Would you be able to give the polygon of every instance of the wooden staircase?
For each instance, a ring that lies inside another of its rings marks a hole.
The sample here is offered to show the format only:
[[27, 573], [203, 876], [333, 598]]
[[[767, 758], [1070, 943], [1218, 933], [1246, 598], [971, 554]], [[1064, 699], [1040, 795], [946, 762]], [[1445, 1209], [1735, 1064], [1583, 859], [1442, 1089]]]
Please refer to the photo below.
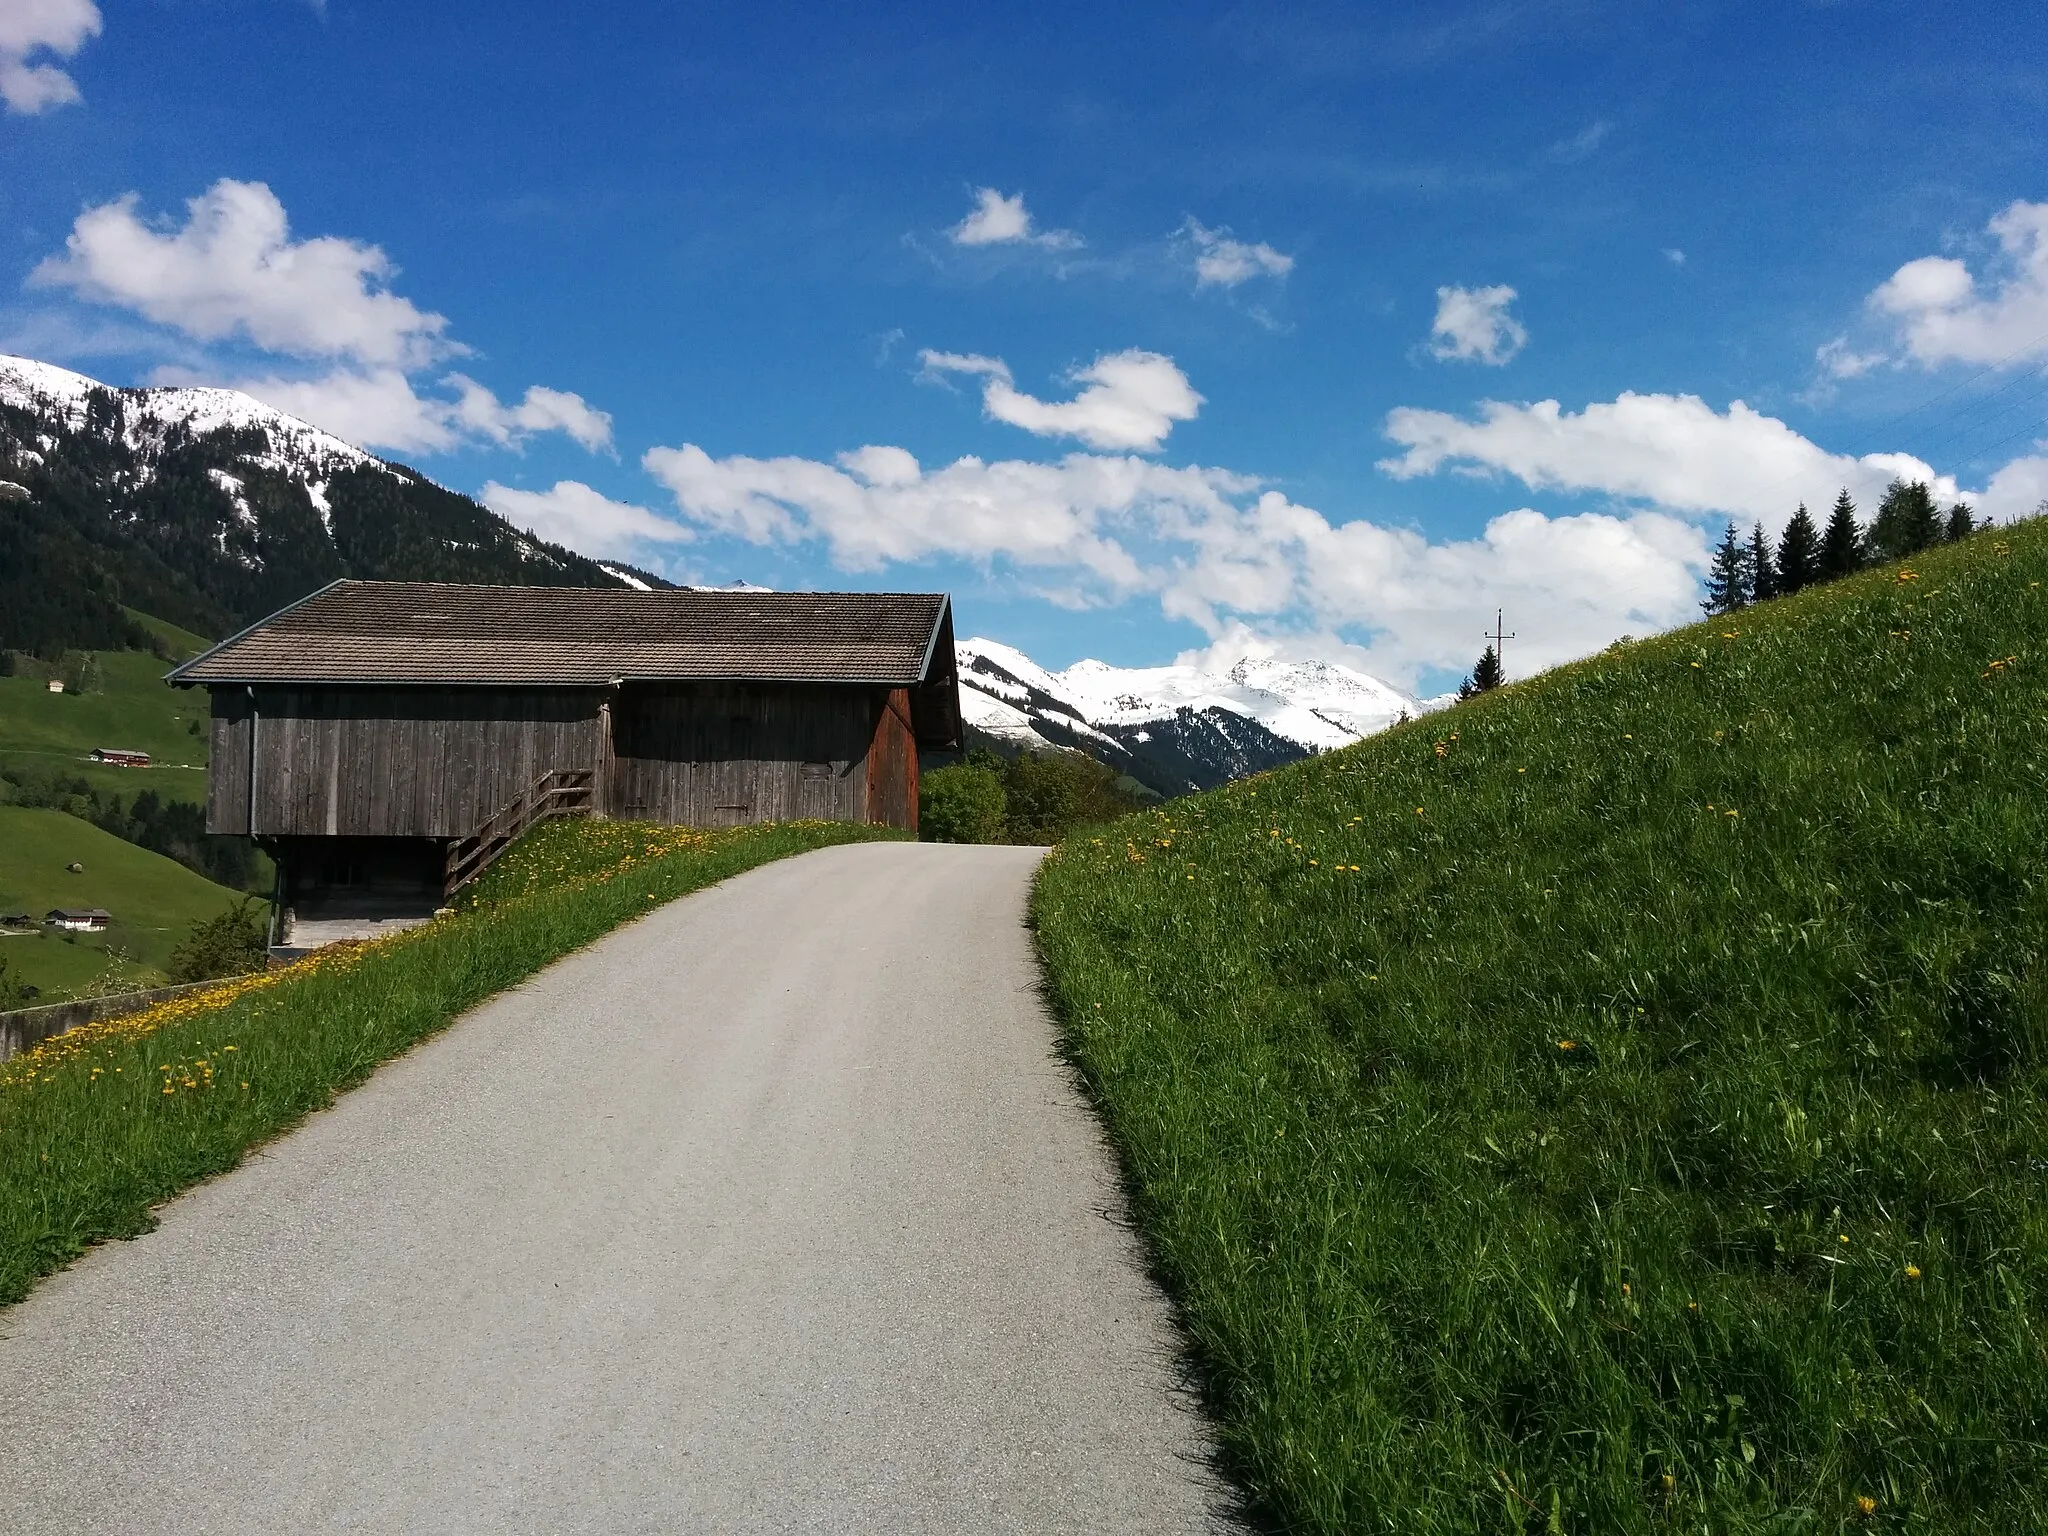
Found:
[[594, 807], [595, 772], [588, 770], [551, 770], [521, 792], [468, 836], [452, 841], [447, 850], [443, 898], [447, 900], [481, 874], [527, 830], [543, 821], [590, 814]]

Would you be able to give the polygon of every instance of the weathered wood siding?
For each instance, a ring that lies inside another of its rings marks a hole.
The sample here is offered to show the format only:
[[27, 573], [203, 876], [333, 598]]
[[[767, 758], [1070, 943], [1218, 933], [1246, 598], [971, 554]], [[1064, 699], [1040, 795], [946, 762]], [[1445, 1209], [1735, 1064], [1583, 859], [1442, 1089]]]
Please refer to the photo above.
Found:
[[915, 830], [917, 825], [918, 783], [918, 761], [909, 690], [899, 689], [876, 695], [868, 755], [866, 818], [869, 823]]
[[248, 788], [249, 784], [250, 702], [243, 689], [211, 689], [211, 730], [206, 831], [240, 835], [250, 832]]
[[552, 769], [598, 769], [602, 778], [601, 694], [591, 689], [395, 689], [303, 690], [258, 688], [255, 703], [256, 792], [251, 816], [247, 774], [252, 724], [247, 695], [223, 690], [216, 696], [208, 830], [270, 836], [458, 837], [469, 833], [540, 775]]
[[863, 821], [868, 811], [868, 749], [872, 734], [875, 691], [856, 687], [705, 683], [626, 685], [612, 704], [614, 772], [610, 798], [614, 816], [688, 825], [717, 826], [798, 818]]

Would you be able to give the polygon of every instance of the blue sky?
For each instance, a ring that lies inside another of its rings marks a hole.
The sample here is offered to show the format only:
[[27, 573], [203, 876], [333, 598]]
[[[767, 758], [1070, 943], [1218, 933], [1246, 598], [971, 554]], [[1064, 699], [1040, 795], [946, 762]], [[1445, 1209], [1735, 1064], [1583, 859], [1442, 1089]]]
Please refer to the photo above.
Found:
[[1849, 483], [1866, 509], [1892, 473], [1925, 473], [2007, 517], [2047, 497], [2048, 13], [2038, 6], [1881, 3], [1635, 5], [1533, 0], [1369, 6], [622, 6], [594, 23], [575, 7], [0, 0], [1, 346], [119, 383], [233, 383], [410, 463], [565, 541], [694, 580], [954, 590], [963, 623], [1059, 667], [1087, 653], [1126, 665], [1255, 649], [1332, 656], [1427, 690], [1467, 667], [1495, 607], [1505, 605], [1529, 665], [1685, 619], [1706, 547], [1727, 517], [1771, 523]]

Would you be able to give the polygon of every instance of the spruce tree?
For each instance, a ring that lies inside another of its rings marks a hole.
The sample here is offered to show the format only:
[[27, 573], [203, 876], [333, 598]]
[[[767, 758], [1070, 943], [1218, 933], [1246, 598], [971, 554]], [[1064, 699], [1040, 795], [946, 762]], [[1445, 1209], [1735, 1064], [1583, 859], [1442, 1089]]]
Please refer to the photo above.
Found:
[[1966, 503], [1958, 502], [1951, 507], [1947, 516], [1946, 537], [1949, 542], [1957, 542], [1968, 537], [1979, 529], [1971, 509]]
[[1855, 504], [1844, 488], [1837, 499], [1820, 544], [1819, 575], [1821, 580], [1833, 580], [1853, 573], [1864, 565], [1864, 548], [1862, 532], [1857, 521]]
[[1737, 535], [1734, 524], [1730, 522], [1718, 547], [1706, 583], [1707, 596], [1700, 605], [1709, 615], [1731, 613], [1743, 607], [1748, 600], [1747, 551]]
[[1762, 524], [1759, 520], [1754, 524], [1751, 539], [1745, 556], [1748, 591], [1752, 601], [1760, 602], [1777, 595], [1779, 590], [1777, 574], [1769, 541]]
[[1820, 536], [1805, 505], [1801, 503], [1780, 538], [1776, 556], [1776, 589], [1781, 594], [1793, 594], [1820, 579]]
[[1472, 677], [1475, 692], [1486, 692], [1498, 687], [1505, 681], [1501, 662], [1494, 646], [1489, 643], [1476, 665]]
[[1902, 559], [1926, 549], [1941, 541], [1943, 531], [1941, 520], [1928, 486], [1922, 482], [1906, 482], [1895, 479], [1888, 487], [1870, 531], [1870, 541], [1878, 560]]

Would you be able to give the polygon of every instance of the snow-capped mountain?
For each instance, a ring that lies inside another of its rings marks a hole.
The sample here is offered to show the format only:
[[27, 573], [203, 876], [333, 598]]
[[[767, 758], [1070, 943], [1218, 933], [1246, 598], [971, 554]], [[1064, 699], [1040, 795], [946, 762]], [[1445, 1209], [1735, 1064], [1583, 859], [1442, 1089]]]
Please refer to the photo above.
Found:
[[339, 576], [582, 585], [667, 585], [644, 571], [591, 560], [519, 530], [482, 505], [240, 392], [208, 388], [115, 388], [50, 364], [0, 355], [0, 477], [28, 488], [30, 500], [0, 508], [0, 645], [21, 649], [102, 648], [137, 643], [131, 607], [205, 634], [226, 634]]
[[975, 637], [957, 644], [963, 715], [973, 729], [1008, 745], [1074, 747], [1097, 757], [1166, 795], [1204, 788], [1357, 740], [1427, 707], [1388, 684], [1339, 664], [1246, 657], [1221, 673], [1181, 665], [1127, 670], [1088, 659], [1054, 674], [1010, 646]]
[[[179, 429], [196, 436], [253, 429], [264, 434], [267, 446], [247, 456], [251, 462], [280, 472], [324, 471], [365, 466], [387, 467], [372, 455], [319, 428], [266, 405], [237, 390], [195, 387], [116, 389], [57, 366], [23, 358], [0, 356], [0, 403], [29, 409], [75, 431], [94, 428], [96, 394], [120, 401], [118, 437], [147, 463], [162, 456], [168, 436]], [[24, 457], [40, 463], [40, 449], [26, 449]]]

